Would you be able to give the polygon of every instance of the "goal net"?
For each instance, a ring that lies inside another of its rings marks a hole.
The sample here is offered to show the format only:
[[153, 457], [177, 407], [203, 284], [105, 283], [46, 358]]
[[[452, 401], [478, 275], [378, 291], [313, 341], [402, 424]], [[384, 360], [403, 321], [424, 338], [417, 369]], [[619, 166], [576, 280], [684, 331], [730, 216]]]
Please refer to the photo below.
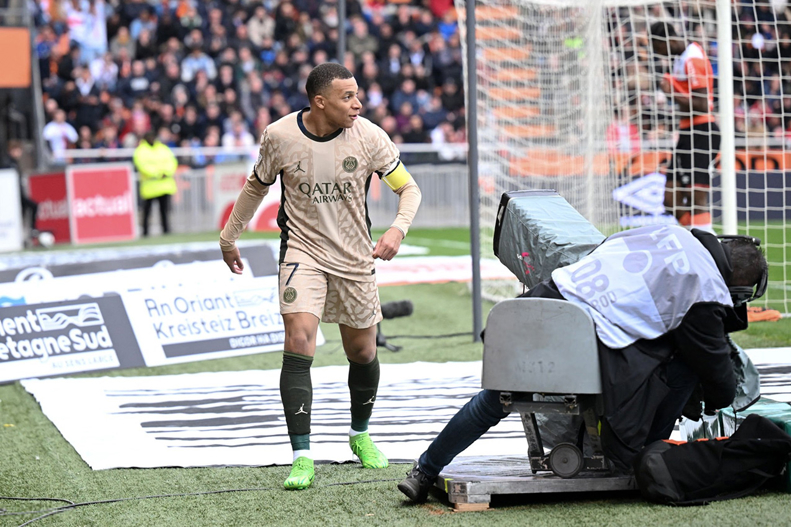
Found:
[[[605, 0], [478, 0], [476, 4], [475, 54], [482, 257], [494, 257], [491, 243], [499, 199], [506, 190], [554, 188], [604, 234], [647, 224], [674, 223], [712, 229], [719, 234], [734, 219], [739, 233], [760, 237], [771, 267], [770, 286], [761, 304], [788, 314], [788, 230], [786, 226], [788, 191], [786, 132], [791, 122], [791, 31], [784, 3], [767, 0], [731, 4], [735, 128], [736, 206], [724, 210], [721, 171], [720, 96], [723, 67], [719, 62], [716, 0], [649, 2]], [[515, 281], [483, 283], [484, 297], [496, 300], [511, 297], [522, 287]], [[455, 0], [464, 45], [466, 0]], [[666, 180], [688, 185], [691, 190], [665, 195]], [[709, 59], [711, 73], [701, 70]], [[469, 72], [465, 62], [465, 84]]]

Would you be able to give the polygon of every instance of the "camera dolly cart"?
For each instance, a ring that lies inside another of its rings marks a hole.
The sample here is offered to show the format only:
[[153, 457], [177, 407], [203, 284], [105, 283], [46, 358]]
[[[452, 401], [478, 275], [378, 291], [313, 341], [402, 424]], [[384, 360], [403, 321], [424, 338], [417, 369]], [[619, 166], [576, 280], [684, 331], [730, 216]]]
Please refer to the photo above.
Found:
[[[598, 417], [602, 413], [601, 384], [596, 336], [592, 320], [582, 308], [566, 301], [541, 298], [517, 298], [499, 302], [491, 310], [487, 320], [483, 358], [482, 388], [501, 392], [500, 400], [506, 411], [519, 412], [528, 442], [527, 457], [459, 457], [442, 471], [437, 480], [437, 486], [444, 491], [457, 510], [483, 510], [488, 508], [492, 495], [567, 492], [592, 492], [637, 490], [633, 476], [611, 475], [608, 462], [602, 453]], [[569, 442], [557, 443], [547, 452], [544, 447], [535, 414], [582, 416], [593, 455], [586, 457], [577, 445]]]

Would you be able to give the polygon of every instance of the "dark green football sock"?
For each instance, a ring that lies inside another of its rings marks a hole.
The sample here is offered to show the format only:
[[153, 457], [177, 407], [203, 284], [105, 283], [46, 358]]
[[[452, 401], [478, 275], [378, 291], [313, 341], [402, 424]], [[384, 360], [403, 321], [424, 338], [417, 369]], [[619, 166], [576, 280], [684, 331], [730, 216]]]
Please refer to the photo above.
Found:
[[285, 351], [283, 355], [283, 362], [280, 379], [280, 391], [289, 435], [294, 449], [309, 449], [309, 441], [312, 400], [312, 386], [310, 372], [313, 358]]
[[348, 380], [351, 402], [351, 427], [354, 431], [361, 432], [367, 431], [379, 384], [380, 370], [378, 355], [368, 364], [361, 364], [350, 361]]

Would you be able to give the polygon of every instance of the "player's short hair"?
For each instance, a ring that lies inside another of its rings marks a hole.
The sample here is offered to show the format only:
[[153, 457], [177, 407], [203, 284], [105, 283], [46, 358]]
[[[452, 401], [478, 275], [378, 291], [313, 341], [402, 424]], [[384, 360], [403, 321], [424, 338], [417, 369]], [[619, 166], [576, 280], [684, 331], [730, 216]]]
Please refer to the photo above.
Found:
[[728, 246], [730, 250], [730, 255], [732, 267], [731, 285], [742, 286], [752, 286], [757, 284], [768, 267], [766, 259], [761, 249], [746, 237], [745, 239], [733, 239], [728, 241]]
[[331, 85], [333, 80], [338, 79], [348, 79], [353, 77], [353, 74], [345, 67], [337, 63], [328, 62], [316, 66], [310, 73], [306, 82], [306, 91], [309, 100], [312, 100], [316, 95], [321, 94]]
[[652, 24], [649, 28], [649, 35], [651, 39], [660, 39], [665, 40], [668, 38], [677, 36], [675, 29], [672, 24], [666, 21], [659, 21]]

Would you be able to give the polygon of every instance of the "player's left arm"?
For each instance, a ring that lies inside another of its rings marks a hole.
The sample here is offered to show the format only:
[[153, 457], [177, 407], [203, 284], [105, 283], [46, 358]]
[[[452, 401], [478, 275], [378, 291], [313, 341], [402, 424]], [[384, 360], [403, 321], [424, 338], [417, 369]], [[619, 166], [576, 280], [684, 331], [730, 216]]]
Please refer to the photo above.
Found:
[[400, 160], [397, 158], [384, 170], [376, 172], [387, 185], [392, 190], [399, 196], [398, 207], [396, 217], [390, 228], [380, 237], [374, 249], [373, 257], [385, 260], [390, 260], [398, 253], [402, 241], [405, 237], [417, 212], [422, 197], [419, 187]]

